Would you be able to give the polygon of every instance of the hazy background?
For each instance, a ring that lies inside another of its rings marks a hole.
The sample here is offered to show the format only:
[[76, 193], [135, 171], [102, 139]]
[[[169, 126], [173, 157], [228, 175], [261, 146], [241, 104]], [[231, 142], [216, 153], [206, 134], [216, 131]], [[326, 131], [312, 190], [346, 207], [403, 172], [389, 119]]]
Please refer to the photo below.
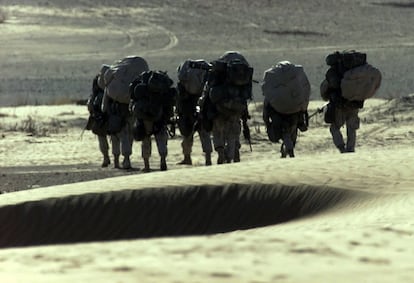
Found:
[[[6, 15], [6, 21], [0, 24], [0, 106], [28, 104], [56, 104], [87, 98], [90, 92], [92, 79], [103, 63], [111, 63], [127, 55], [139, 55], [147, 60], [151, 69], [166, 70], [176, 82], [176, 66], [187, 58], [202, 58], [212, 61], [228, 50], [241, 51], [255, 69], [254, 77], [261, 81], [264, 70], [284, 59], [303, 66], [311, 82], [313, 99], [319, 99], [319, 87], [327, 68], [324, 59], [327, 54], [336, 50], [351, 49], [367, 52], [369, 62], [380, 69], [383, 75], [382, 85], [377, 95], [384, 98], [399, 97], [414, 92], [412, 65], [414, 57], [414, 1], [367, 1], [361, 0], [339, 1], [318, 0], [310, 1], [246, 1], [205, 1], [201, 0], [155, 1], [146, 0], [140, 1], [91, 1], [85, 0], [67, 1], [59, 0], [43, 1], [1, 0], [0, 5], [1, 12]], [[256, 101], [262, 101], [260, 86], [256, 85], [254, 91]]]

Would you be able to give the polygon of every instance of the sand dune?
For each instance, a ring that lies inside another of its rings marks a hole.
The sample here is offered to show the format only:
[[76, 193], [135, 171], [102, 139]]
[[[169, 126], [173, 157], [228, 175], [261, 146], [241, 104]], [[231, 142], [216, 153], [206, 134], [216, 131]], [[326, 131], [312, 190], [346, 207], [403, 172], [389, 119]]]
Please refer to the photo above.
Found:
[[[414, 212], [413, 176], [414, 156], [411, 146], [341, 155], [329, 153], [284, 160], [272, 158], [261, 158], [236, 164], [182, 169], [134, 175], [4, 194], [0, 196], [1, 231], [0, 242], [2, 247], [39, 245], [65, 243], [77, 244], [0, 250], [0, 275], [8, 282], [15, 280], [62, 282], [90, 280], [133, 282], [137, 278], [143, 282], [258, 282], [301, 282], [328, 281], [349, 282], [349, 278], [380, 282], [411, 281], [414, 277], [412, 265], [414, 225], [411, 220]], [[20, 275], [16, 269], [25, 269]]]
[[205, 235], [259, 227], [267, 225], [272, 225], [311, 215], [332, 207], [348, 199], [361, 197], [362, 193], [336, 189], [319, 189], [304, 185], [296, 187], [277, 185], [257, 184], [232, 184], [160, 188], [88, 194], [40, 200], [0, 207], [0, 228], [3, 232], [0, 237], [0, 247], [20, 246], [83, 242], [172, 236]]

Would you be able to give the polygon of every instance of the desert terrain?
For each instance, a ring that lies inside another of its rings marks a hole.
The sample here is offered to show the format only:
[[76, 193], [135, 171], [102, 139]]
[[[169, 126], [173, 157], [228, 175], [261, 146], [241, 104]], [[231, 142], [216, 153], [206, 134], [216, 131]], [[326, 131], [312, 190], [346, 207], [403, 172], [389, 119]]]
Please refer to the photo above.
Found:
[[[414, 85], [411, 65], [414, 60], [414, 4], [409, 1], [229, 1], [91, 1], [85, 0], [15, 1], [1, 0], [0, 11], [5, 20], [0, 23], [0, 193], [0, 282], [351, 282], [414, 282], [414, 209], [414, 144]], [[89, 131], [82, 132], [88, 116], [87, 107], [74, 103], [89, 96], [92, 79], [103, 63], [111, 63], [128, 55], [139, 55], [147, 60], [151, 69], [166, 70], [176, 81], [176, 66], [187, 58], [215, 59], [228, 50], [237, 50], [243, 53], [255, 69], [254, 77], [260, 81], [264, 70], [284, 59], [303, 65], [311, 83], [312, 93], [309, 113], [313, 113], [325, 103], [319, 98], [319, 86], [327, 68], [323, 60], [329, 52], [353, 48], [368, 53], [368, 62], [380, 69], [383, 75], [382, 85], [375, 98], [369, 99], [360, 113], [361, 127], [358, 131], [356, 153], [339, 155], [332, 143], [328, 127], [319, 113], [311, 119], [309, 130], [299, 135], [295, 159], [280, 159], [279, 146], [268, 141], [261, 115], [263, 98], [258, 84], [254, 89], [255, 100], [249, 104], [252, 152], [245, 140], [241, 147], [241, 163], [205, 167], [198, 136], [194, 137], [193, 166], [176, 165], [182, 159], [180, 134], [169, 141], [168, 172], [158, 171], [159, 158], [154, 150], [151, 162], [153, 173], [141, 173], [140, 143], [134, 142], [131, 171], [100, 167], [101, 158], [96, 137]]]

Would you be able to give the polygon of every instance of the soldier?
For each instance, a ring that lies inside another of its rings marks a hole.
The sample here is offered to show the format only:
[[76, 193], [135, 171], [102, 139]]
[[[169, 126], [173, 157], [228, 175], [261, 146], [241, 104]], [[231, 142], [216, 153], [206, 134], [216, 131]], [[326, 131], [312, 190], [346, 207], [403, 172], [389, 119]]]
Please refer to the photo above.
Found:
[[293, 64], [288, 61], [281, 61], [264, 72], [264, 77], [262, 87], [264, 97], [263, 117], [267, 130], [268, 136], [270, 141], [276, 143], [282, 140], [281, 151], [281, 158], [291, 157], [295, 157], [294, 150], [297, 141], [298, 129], [306, 132], [308, 124], [308, 114], [307, 110], [311, 90], [309, 81], [302, 66]]
[[[330, 131], [334, 144], [341, 153], [349, 153], [355, 151], [356, 137], [356, 132], [360, 125], [360, 120], [358, 116], [359, 109], [363, 108], [364, 100], [351, 100], [347, 99], [342, 95], [341, 82], [344, 77], [345, 72], [356, 67], [361, 66], [366, 64], [366, 54], [357, 52], [344, 53], [336, 52], [326, 57], [326, 62], [330, 67], [326, 73], [325, 78], [321, 85], [321, 95], [323, 99], [329, 101], [325, 115], [325, 122], [330, 123]], [[345, 142], [340, 128], [345, 125], [346, 127], [347, 138]]]
[[160, 158], [160, 171], [167, 171], [166, 158], [168, 154], [168, 150], [167, 146], [168, 140], [168, 132], [167, 125], [170, 123], [173, 116], [173, 109], [175, 101], [176, 91], [172, 86], [173, 82], [164, 71], [148, 71], [143, 73], [130, 85], [131, 99], [130, 108], [134, 118], [133, 133], [134, 140], [142, 141], [142, 157], [144, 161], [143, 172], [151, 172], [149, 160], [151, 156], [152, 147], [151, 137], [154, 135]]
[[90, 115], [87, 127], [88, 130], [92, 130], [93, 133], [97, 135], [98, 138], [99, 148], [103, 156], [103, 161], [101, 167], [107, 167], [110, 163], [109, 153], [109, 148], [106, 131], [105, 122], [105, 116], [101, 108], [102, 101], [104, 94], [104, 90], [99, 86], [98, 81], [100, 77], [100, 74], [98, 74], [93, 78], [92, 88], [92, 92], [87, 102], [87, 107]]
[[178, 68], [177, 98], [176, 106], [177, 122], [180, 132], [183, 137], [181, 145], [183, 151], [184, 159], [177, 164], [184, 165], [192, 165], [191, 155], [194, 137], [194, 132], [198, 132], [203, 151], [205, 155], [205, 165], [212, 165], [211, 159], [212, 147], [210, 133], [205, 130], [199, 120], [198, 102], [202, 94], [205, 82], [206, 82], [209, 65], [205, 60], [194, 60], [188, 59], [181, 64]]
[[114, 168], [121, 168], [120, 165], [119, 160], [121, 153], [124, 158], [122, 162], [122, 169], [130, 169], [131, 167], [130, 157], [132, 153], [132, 149], [133, 139], [131, 133], [131, 128], [132, 124], [131, 117], [129, 110], [129, 104], [123, 103], [118, 102], [109, 97], [106, 93], [106, 91], [103, 99], [102, 110], [107, 115], [108, 119], [108, 130], [111, 136], [112, 150], [114, 157]]
[[218, 154], [217, 164], [221, 164], [225, 162], [238, 162], [240, 157], [235, 151], [239, 152], [238, 146], [240, 143], [241, 126], [240, 121], [243, 115], [247, 110], [247, 101], [252, 97], [252, 78], [253, 70], [241, 54], [237, 52], [232, 51], [226, 53], [217, 60], [213, 62], [213, 67], [209, 74], [208, 91], [208, 97], [205, 98], [205, 104], [210, 108], [204, 116], [210, 117], [212, 121], [212, 128], [214, 148]]
[[112, 146], [114, 154], [114, 164], [115, 168], [119, 168], [119, 157], [122, 152], [123, 158], [122, 165], [122, 169], [131, 169], [131, 164], [130, 157], [132, 153], [132, 146], [133, 142], [132, 131], [132, 116], [129, 110], [130, 97], [129, 86], [132, 81], [140, 74], [149, 69], [146, 60], [138, 56], [127, 56], [118, 61], [107, 70], [105, 71], [104, 75], [105, 89], [102, 107], [108, 118], [108, 125], [107, 132], [111, 134]]
[[279, 137], [276, 139], [281, 139], [282, 143], [280, 151], [281, 155], [281, 158], [285, 158], [288, 156], [292, 158], [295, 157], [294, 150], [296, 145], [298, 133], [299, 128], [302, 132], [307, 130], [307, 112], [298, 112], [290, 114], [284, 114], [278, 113], [265, 99], [263, 110], [263, 119], [265, 123], [268, 130], [273, 131]]
[[[225, 154], [227, 162], [230, 163], [232, 159], [234, 163], [235, 162], [240, 162], [240, 150], [241, 146], [240, 139], [240, 134], [236, 137], [234, 156], [233, 158], [231, 154], [229, 154], [229, 148], [225, 148]], [[249, 66], [249, 64], [245, 57], [240, 53], [236, 51], [227, 51], [218, 59], [223, 61], [228, 62], [234, 59], [236, 59], [240, 60], [244, 63]], [[250, 142], [250, 131], [247, 124], [247, 120], [251, 118], [250, 117], [247, 107], [247, 105], [245, 111], [242, 113], [240, 122], [242, 126], [243, 130], [243, 134], [245, 138], [246, 139]], [[251, 87], [252, 89], [251, 82], [250, 85], [250, 97], [252, 97], [252, 93]], [[250, 150], [251, 148], [251, 143], [250, 145]]]

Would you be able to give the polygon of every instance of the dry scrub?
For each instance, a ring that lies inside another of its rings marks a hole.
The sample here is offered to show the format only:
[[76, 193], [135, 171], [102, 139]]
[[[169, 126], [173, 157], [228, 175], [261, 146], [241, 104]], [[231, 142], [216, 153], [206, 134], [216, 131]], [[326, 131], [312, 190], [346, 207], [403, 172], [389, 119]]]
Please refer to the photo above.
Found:
[[7, 132], [23, 132], [30, 136], [39, 137], [47, 137], [51, 134], [55, 134], [59, 133], [62, 126], [60, 122], [56, 118], [51, 118], [49, 122], [41, 121], [33, 116], [29, 115], [23, 120], [19, 123], [5, 124], [0, 124], [0, 130]]

